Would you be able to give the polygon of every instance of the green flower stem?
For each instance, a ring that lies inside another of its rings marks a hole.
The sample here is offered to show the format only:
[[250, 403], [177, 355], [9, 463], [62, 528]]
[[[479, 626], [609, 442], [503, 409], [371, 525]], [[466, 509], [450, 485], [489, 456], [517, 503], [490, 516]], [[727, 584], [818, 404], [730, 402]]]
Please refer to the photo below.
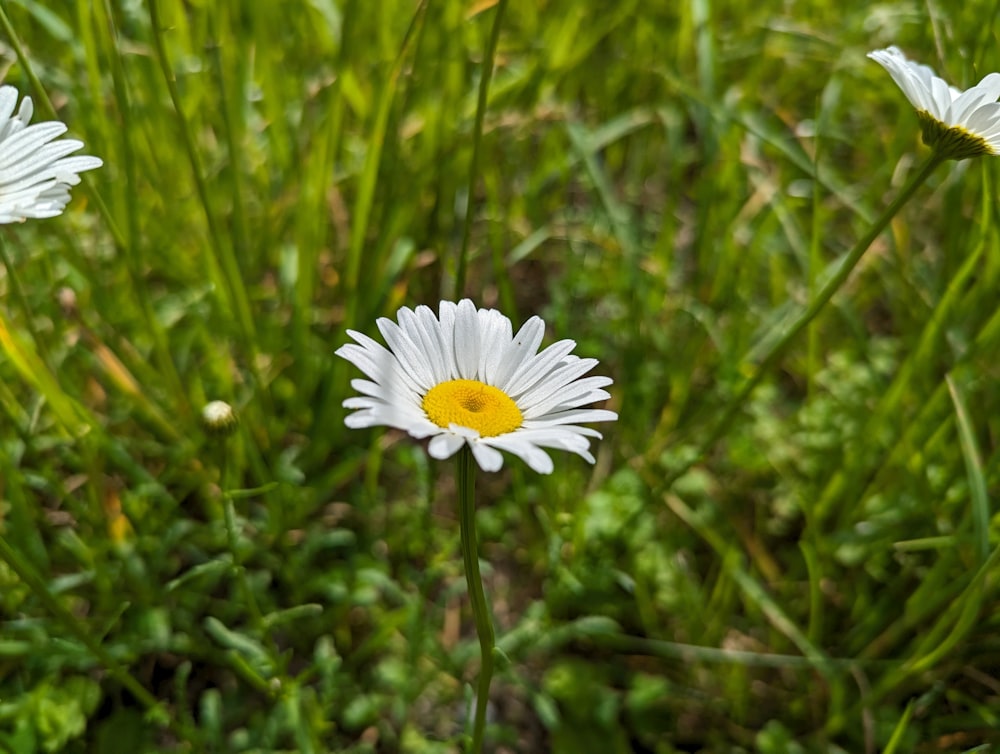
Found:
[[10, 545], [4, 537], [0, 535], [0, 557], [28, 587], [49, 613], [62, 624], [63, 628], [80, 641], [102, 666], [126, 688], [154, 717], [159, 723], [174, 728], [176, 732], [186, 738], [183, 731], [179, 730], [160, 703], [130, 672], [116, 661], [110, 654], [86, 629], [83, 622], [69, 611], [52, 593], [47, 585], [21, 553]]
[[481, 650], [481, 665], [478, 684], [472, 742], [468, 751], [472, 754], [478, 754], [482, 751], [489, 691], [493, 672], [495, 637], [491, 618], [483, 587], [479, 564], [475, 516], [475, 473], [474, 460], [470, 449], [466, 444], [458, 454], [458, 478], [461, 545], [469, 594]]
[[[702, 459], [726, 433], [751, 394], [770, 370], [775, 366], [791, 343], [818, 315], [844, 284], [874, 240], [883, 232], [893, 218], [935, 170], [948, 156], [935, 150], [850, 251], [836, 272], [826, 283], [809, 305], [797, 318], [766, 354], [751, 378], [746, 381], [735, 397], [731, 400], [705, 440], [698, 446], [696, 452], [664, 479], [664, 486], [668, 487], [688, 470]], [[646, 462], [655, 462], [661, 449], [657, 443], [652, 454], [647, 454]]]
[[472, 154], [470, 162], [466, 209], [464, 219], [462, 243], [458, 256], [454, 291], [456, 300], [463, 298], [466, 276], [468, 251], [470, 243], [473, 211], [472, 207], [480, 156], [484, 117], [488, 102], [488, 93], [494, 65], [494, 60], [504, 13], [508, 0], [499, 0], [496, 6], [496, 11], [483, 61], [483, 68], [479, 85], [477, 107], [474, 124]]

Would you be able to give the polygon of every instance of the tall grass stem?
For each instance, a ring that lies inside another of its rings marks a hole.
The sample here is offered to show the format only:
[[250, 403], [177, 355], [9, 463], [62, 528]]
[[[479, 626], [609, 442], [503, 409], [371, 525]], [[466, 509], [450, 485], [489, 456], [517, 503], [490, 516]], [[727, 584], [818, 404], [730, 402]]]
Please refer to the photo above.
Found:
[[472, 153], [470, 161], [466, 208], [463, 224], [463, 236], [457, 259], [454, 290], [454, 300], [463, 298], [467, 269], [467, 261], [470, 243], [473, 213], [472, 208], [478, 174], [484, 118], [488, 103], [488, 94], [494, 66], [494, 61], [504, 12], [507, 5], [507, 0], [499, 0], [497, 4], [490, 35], [484, 57], [482, 73], [479, 84], [477, 106], [474, 123]]
[[[367, 235], [374, 204], [383, 150], [389, 128], [392, 106], [408, 52], [426, 15], [428, 0], [424, 0], [418, 5], [401, 43], [389, 74], [378, 96], [374, 121], [357, 191], [357, 197], [352, 212], [347, 263], [344, 278], [344, 289], [348, 292], [347, 311], [345, 319], [347, 326], [355, 326], [359, 315], [358, 303], [368, 297], [356, 294], [372, 281], [362, 279], [362, 259], [365, 255]], [[381, 268], [381, 260], [374, 260], [369, 256], [366, 260], [373, 270]]]
[[[169, 338], [153, 307], [154, 298], [151, 294], [145, 269], [147, 244], [140, 228], [141, 209], [138, 204], [139, 190], [138, 161], [132, 140], [137, 132], [127, 79], [120, 54], [109, 55], [110, 72], [121, 122], [120, 141], [123, 158], [120, 162], [125, 173], [128, 190], [124, 192], [127, 215], [127, 241], [124, 235], [117, 243], [127, 271], [134, 296], [153, 341], [157, 363], [171, 384], [173, 395], [181, 402], [184, 413], [190, 416], [191, 408], [187, 391], [177, 369], [170, 347]], [[113, 9], [109, 0], [104, 0], [103, 7], [108, 36], [117, 51], [120, 43]]]
[[179, 91], [171, 67], [164, 40], [164, 30], [159, 9], [159, 0], [150, 0], [149, 9], [156, 60], [160, 68], [176, 115], [178, 128], [191, 169], [196, 188], [205, 216], [209, 234], [209, 251], [208, 258], [213, 274], [227, 292], [227, 302], [235, 314], [247, 352], [249, 366], [260, 388], [264, 389], [264, 384], [257, 373], [257, 337], [248, 297], [239, 264], [232, 246], [224, 241], [213, 210], [206, 181], [189, 120], [185, 114]]

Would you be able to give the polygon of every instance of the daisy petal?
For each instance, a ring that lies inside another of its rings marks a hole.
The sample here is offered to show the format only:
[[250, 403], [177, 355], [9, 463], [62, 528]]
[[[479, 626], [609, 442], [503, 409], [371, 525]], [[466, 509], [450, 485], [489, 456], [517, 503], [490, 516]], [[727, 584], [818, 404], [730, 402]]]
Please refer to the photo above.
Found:
[[465, 299], [458, 304], [454, 326], [454, 336], [453, 340], [456, 365], [458, 369], [458, 377], [466, 379], [476, 379], [478, 374], [479, 360], [481, 346], [479, 326], [479, 318], [475, 307], [471, 300]]
[[465, 438], [455, 435], [446, 433], [437, 435], [431, 440], [428, 446], [428, 452], [434, 459], [443, 460], [450, 457], [460, 449], [466, 442]]
[[472, 442], [470, 446], [474, 457], [483, 471], [490, 472], [498, 471], [502, 468], [503, 462], [503, 457], [500, 452], [484, 442]]
[[527, 463], [531, 469], [541, 474], [551, 474], [554, 467], [551, 457], [544, 451], [525, 437], [521, 437], [522, 433], [515, 433], [514, 435], [484, 440], [483, 443], [489, 442], [493, 447], [505, 450], [519, 457]]

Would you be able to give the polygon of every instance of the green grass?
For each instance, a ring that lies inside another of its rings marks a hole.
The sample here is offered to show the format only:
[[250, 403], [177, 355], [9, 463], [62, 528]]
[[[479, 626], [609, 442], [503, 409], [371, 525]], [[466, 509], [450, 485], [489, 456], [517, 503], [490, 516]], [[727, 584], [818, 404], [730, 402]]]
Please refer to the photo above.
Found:
[[[926, 158], [916, 113], [867, 51], [893, 43], [962, 87], [1000, 68], [993, 29], [998, 4], [813, 3], [512, 1], [503, 18], [471, 195], [468, 190], [481, 76], [496, 7], [492, 3], [317, 0], [307, 3], [54, 3], [2, 2], [16, 38], [3, 34], [4, 80], [52, 107], [105, 166], [87, 175], [63, 217], [4, 227], [0, 291], [0, 752], [459, 752], [479, 659], [461, 562], [454, 469], [399, 432], [346, 430], [342, 421], [353, 368], [333, 355], [350, 327], [375, 335], [374, 318], [453, 296], [456, 275], [464, 275], [464, 294], [521, 322], [536, 313], [615, 379], [609, 407], [621, 413], [596, 446], [594, 468], [565, 453], [547, 478], [509, 457], [502, 473], [478, 475], [480, 551], [499, 644], [510, 660], [494, 677], [487, 750], [566, 753], [971, 751], [1000, 746], [998, 530], [991, 498], [999, 483], [1000, 241], [992, 159], [944, 163], [878, 237], [840, 291], [789, 345], [724, 425], [719, 422], [774, 345]], [[209, 399], [229, 400], [241, 414], [240, 431], [225, 440], [205, 434], [198, 413]], [[467, 218], [471, 223], [467, 272], [458, 270]]]

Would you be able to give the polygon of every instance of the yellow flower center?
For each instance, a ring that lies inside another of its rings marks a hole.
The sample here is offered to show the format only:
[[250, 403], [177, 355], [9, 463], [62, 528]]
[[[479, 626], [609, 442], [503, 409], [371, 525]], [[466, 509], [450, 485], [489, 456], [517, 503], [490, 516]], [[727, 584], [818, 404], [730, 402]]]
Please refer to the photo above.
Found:
[[523, 417], [515, 402], [500, 389], [475, 380], [459, 379], [440, 383], [429, 390], [423, 399], [422, 406], [429, 419], [439, 426], [446, 428], [453, 424], [477, 430], [482, 437], [494, 437], [510, 432], [521, 426]]

